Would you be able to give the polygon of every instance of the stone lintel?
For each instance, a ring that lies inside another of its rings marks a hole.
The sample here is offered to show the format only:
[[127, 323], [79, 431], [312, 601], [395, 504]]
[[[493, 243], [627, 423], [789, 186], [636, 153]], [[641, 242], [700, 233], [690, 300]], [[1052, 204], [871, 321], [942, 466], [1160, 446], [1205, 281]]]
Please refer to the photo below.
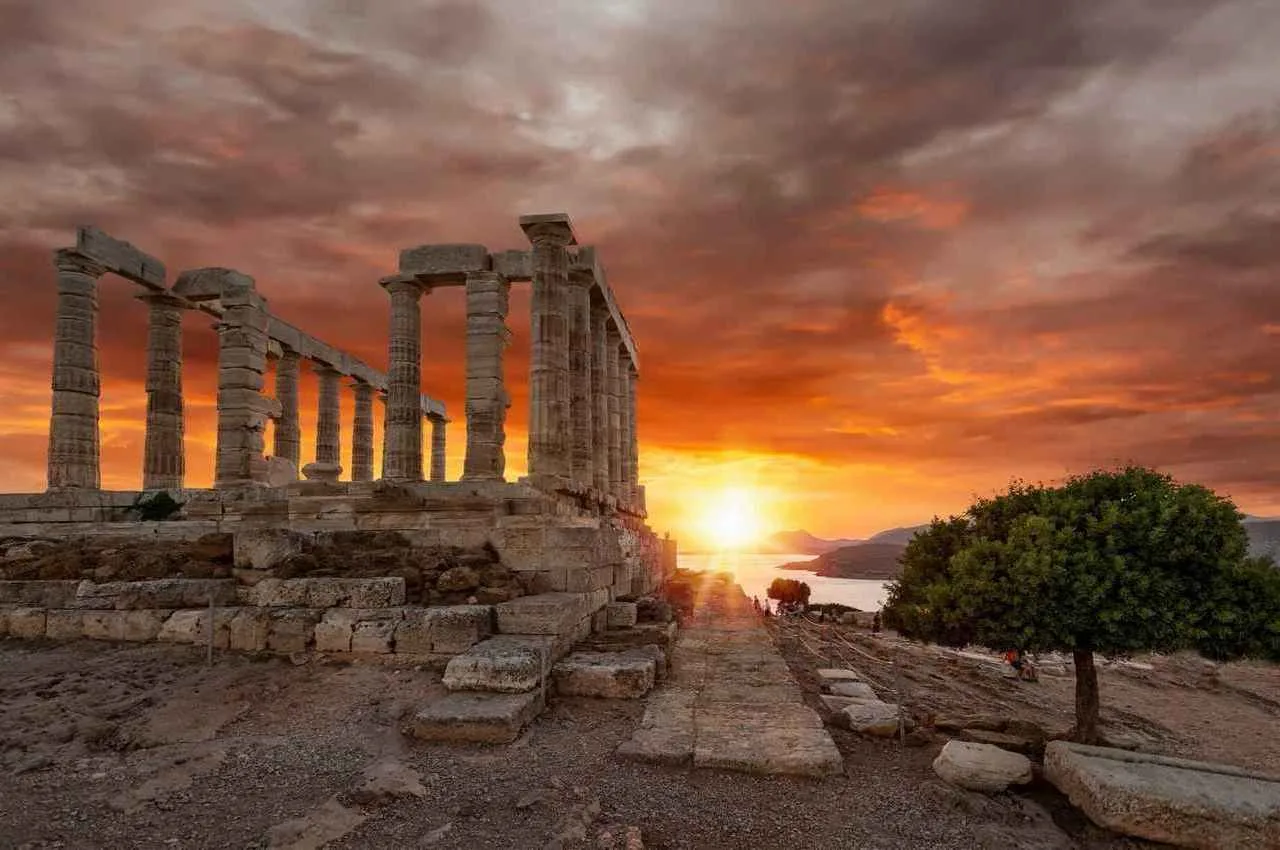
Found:
[[217, 267], [208, 267], [186, 270], [180, 273], [172, 289], [173, 294], [193, 302], [219, 301], [228, 295], [241, 294], [255, 290], [254, 278], [232, 269]]
[[532, 253], [526, 250], [504, 250], [490, 255], [492, 270], [510, 282], [527, 282], [532, 280]]
[[599, 259], [598, 251], [592, 246], [582, 246], [571, 257], [571, 274], [588, 272], [594, 277], [596, 297], [609, 315], [612, 323], [628, 353], [637, 373], [639, 368], [638, 350], [633, 336], [609, 285], [606, 272]]
[[98, 262], [109, 271], [152, 289], [161, 290], [165, 288], [166, 269], [161, 261], [141, 251], [129, 243], [112, 237], [94, 226], [84, 225], [77, 228], [77, 248], [78, 252]]
[[434, 285], [464, 285], [468, 273], [491, 270], [490, 256], [487, 247], [477, 244], [425, 244], [402, 250], [399, 259], [399, 268], [401, 275], [413, 275], [417, 280]]
[[523, 232], [528, 236], [537, 228], [550, 227], [556, 230], [561, 230], [568, 236], [567, 245], [577, 245], [577, 240], [569, 216], [565, 213], [548, 213], [546, 214], [533, 214], [520, 216], [519, 223]]

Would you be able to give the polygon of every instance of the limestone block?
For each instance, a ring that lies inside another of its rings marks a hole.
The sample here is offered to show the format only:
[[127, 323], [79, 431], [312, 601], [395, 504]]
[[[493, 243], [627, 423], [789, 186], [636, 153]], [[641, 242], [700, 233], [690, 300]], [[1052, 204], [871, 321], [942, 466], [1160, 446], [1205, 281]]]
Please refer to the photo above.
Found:
[[406, 585], [404, 577], [384, 577], [382, 578], [356, 579], [343, 579], [345, 590], [345, 604], [349, 607], [362, 609], [387, 608], [405, 605]]
[[463, 283], [468, 272], [486, 271], [490, 269], [489, 252], [485, 246], [476, 244], [425, 244], [401, 250], [399, 261], [399, 269], [402, 274], [410, 274], [419, 279], [435, 283]]
[[823, 668], [816, 670], [816, 674], [819, 678], [824, 686], [836, 682], [862, 682], [862, 677], [854, 671], [846, 669], [830, 668]]
[[629, 628], [636, 625], [638, 617], [636, 602], [613, 602], [607, 604], [604, 609], [607, 616], [608, 628], [615, 629]]
[[609, 588], [613, 585], [615, 568], [609, 564], [605, 566], [569, 570], [566, 584], [568, 592], [587, 592]]
[[320, 619], [320, 612], [308, 609], [282, 609], [272, 611], [269, 631], [267, 639], [267, 648], [274, 652], [288, 654], [307, 651], [313, 645], [315, 628]]
[[153, 289], [163, 289], [165, 285], [166, 268], [161, 261], [141, 251], [131, 244], [114, 238], [95, 227], [85, 225], [77, 229], [77, 252], [96, 261], [110, 271]]
[[299, 608], [307, 606], [309, 585], [307, 579], [289, 580], [267, 578], [261, 580], [251, 587], [239, 589], [238, 595], [244, 604], [265, 607], [282, 607]]
[[879, 737], [892, 737], [898, 733], [900, 715], [898, 705], [879, 702], [864, 702], [848, 706], [842, 710], [843, 719], [842, 724], [853, 731]]
[[355, 625], [351, 639], [351, 652], [366, 653], [384, 654], [392, 652], [397, 621], [393, 619], [367, 620], [359, 622]]
[[297, 466], [288, 459], [276, 456], [267, 457], [267, 484], [271, 487], [285, 487], [297, 482], [299, 478], [299, 471]]
[[1208, 848], [1280, 848], [1280, 778], [1231, 766], [1057, 741], [1051, 741], [1045, 749], [1045, 776], [1094, 822], [1116, 832], [1180, 846]]
[[553, 669], [553, 682], [557, 693], [563, 695], [623, 699], [639, 698], [653, 688], [656, 678], [656, 666], [653, 659], [612, 653], [578, 652], [571, 654], [557, 663]]
[[120, 639], [131, 642], [146, 642], [155, 640], [170, 614], [167, 610], [157, 609], [141, 609], [120, 612]]
[[824, 685], [825, 690], [829, 693], [838, 696], [859, 698], [865, 700], [877, 700], [878, 696], [870, 685], [862, 682], [848, 681], [835, 681]]
[[229, 631], [229, 648], [234, 651], [251, 652], [261, 652], [267, 649], [271, 623], [271, 611], [253, 607], [245, 607], [237, 610], [230, 624]]
[[78, 584], [74, 604], [75, 608], [106, 610], [195, 608], [207, 605], [211, 596], [216, 605], [223, 606], [236, 602], [236, 583], [234, 579], [173, 579], [96, 583], [86, 580]]
[[990, 745], [951, 740], [947, 743], [933, 763], [934, 772], [946, 782], [966, 789], [990, 793], [1005, 791], [1010, 784], [1025, 784], [1032, 780], [1032, 769], [1030, 760], [1025, 756]]
[[836, 718], [837, 722], [843, 722], [844, 718], [842, 714], [843, 710], [850, 706], [882, 702], [878, 699], [871, 699], [823, 694], [818, 697], [823, 704]]
[[549, 663], [550, 650], [548, 646], [524, 638], [499, 635], [477, 644], [449, 661], [442, 680], [446, 688], [453, 691], [467, 690], [500, 693], [520, 693], [538, 688]]
[[9, 608], [8, 619], [8, 633], [10, 637], [25, 639], [42, 638], [46, 633], [46, 610], [42, 608], [25, 607]]
[[[395, 652], [399, 654], [429, 654], [433, 651], [429, 611], [442, 609], [406, 608], [402, 619], [396, 622], [394, 637]], [[468, 643], [461, 651], [465, 651], [472, 644]], [[442, 646], [448, 645], [448, 641], [442, 641]]]
[[0, 581], [0, 604], [7, 604], [30, 607], [53, 608], [72, 608], [79, 582], [71, 581], [18, 580], [16, 581]]
[[492, 269], [508, 281], [527, 281], [532, 279], [532, 255], [530, 251], [512, 250], [505, 250], [491, 254]]
[[267, 528], [242, 531], [236, 532], [234, 536], [234, 562], [236, 567], [260, 569], [270, 569], [287, 557], [301, 552], [305, 538], [302, 534], [284, 529]]
[[494, 606], [497, 618], [497, 632], [507, 634], [561, 635], [570, 633], [583, 618], [603, 606], [608, 598], [608, 591], [604, 589], [602, 598], [593, 595], [555, 592], [527, 596]]
[[46, 615], [45, 637], [52, 640], [74, 640], [84, 637], [83, 613], [77, 610], [55, 609], [48, 609]]
[[427, 609], [426, 617], [431, 639], [431, 652], [439, 654], [455, 654], [464, 652], [493, 634], [494, 606], [460, 605]]
[[316, 652], [336, 652], [344, 653], [352, 651], [352, 639], [356, 621], [353, 611], [341, 609], [325, 611], [322, 621], [317, 623], [314, 630], [314, 643]]
[[413, 719], [408, 733], [419, 740], [454, 742], [485, 743], [508, 743], [515, 740], [527, 724], [542, 710], [544, 703], [541, 688], [526, 693], [500, 694], [476, 692], [455, 692], [427, 704]]
[[480, 586], [481, 580], [476, 570], [468, 566], [457, 566], [446, 570], [440, 575], [437, 581], [437, 588], [442, 592], [463, 592], [472, 590]]
[[[165, 620], [156, 636], [159, 641], [167, 642], [206, 645], [209, 640], [209, 613], [207, 609], [176, 611]], [[238, 609], [232, 608], [220, 608], [215, 611], [213, 634], [213, 644], [215, 648], [226, 649], [230, 644], [230, 628]], [[123, 639], [124, 624], [122, 619], [117, 625], [113, 626], [122, 637], [112, 639]], [[89, 636], [89, 619], [93, 613], [86, 613], [86, 636]], [[99, 612], [105, 614], [114, 612]]]

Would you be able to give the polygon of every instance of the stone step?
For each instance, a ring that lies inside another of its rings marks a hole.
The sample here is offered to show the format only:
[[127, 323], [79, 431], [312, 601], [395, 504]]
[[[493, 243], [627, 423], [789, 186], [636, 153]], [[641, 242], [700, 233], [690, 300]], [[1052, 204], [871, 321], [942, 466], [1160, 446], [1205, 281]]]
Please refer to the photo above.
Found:
[[641, 698], [655, 685], [657, 665], [653, 656], [637, 652], [621, 653], [587, 652], [573, 653], [556, 664], [552, 672], [552, 681], [557, 695], [625, 699]]
[[415, 714], [408, 728], [408, 734], [419, 740], [437, 742], [488, 743], [509, 743], [518, 738], [522, 731], [544, 708], [544, 698], [541, 689], [525, 693], [505, 694], [474, 692], [454, 692], [427, 704]]
[[442, 682], [450, 691], [482, 691], [494, 693], [523, 693], [541, 688], [553, 661], [553, 637], [500, 635], [476, 644], [447, 663]]

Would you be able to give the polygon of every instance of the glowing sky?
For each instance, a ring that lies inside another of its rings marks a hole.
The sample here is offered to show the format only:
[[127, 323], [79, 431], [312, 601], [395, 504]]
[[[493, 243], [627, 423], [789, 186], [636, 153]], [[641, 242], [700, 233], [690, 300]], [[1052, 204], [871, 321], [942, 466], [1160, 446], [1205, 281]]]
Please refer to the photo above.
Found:
[[[381, 367], [386, 361], [387, 298], [376, 283], [407, 244], [458, 241], [522, 248], [518, 214], [567, 210], [584, 240], [597, 244], [641, 348], [641, 465], [656, 529], [696, 535], [698, 506], [723, 488], [748, 488], [765, 526], [853, 536], [959, 509], [1013, 477], [1050, 478], [1119, 460], [1144, 462], [1227, 491], [1250, 513], [1279, 513], [1280, 342], [1280, 19], [1271, 0], [894, 0], [567, 0], [463, 2], [248, 0], [0, 1], [0, 490], [43, 489], [54, 288], [49, 249], [71, 242], [76, 223], [94, 223], [160, 257], [171, 270], [219, 264], [253, 275], [277, 314]], [[140, 484], [145, 312], [128, 283], [104, 280], [99, 338], [104, 375], [104, 482], [120, 489]], [[425, 388], [462, 417], [463, 303], [458, 289], [425, 298]], [[214, 340], [206, 319], [190, 317], [187, 336], [190, 483], [210, 479]], [[510, 467], [523, 471], [528, 291], [513, 293]], [[461, 470], [461, 422], [451, 432], [450, 473]], [[314, 377], [306, 378], [304, 426], [314, 419]]]

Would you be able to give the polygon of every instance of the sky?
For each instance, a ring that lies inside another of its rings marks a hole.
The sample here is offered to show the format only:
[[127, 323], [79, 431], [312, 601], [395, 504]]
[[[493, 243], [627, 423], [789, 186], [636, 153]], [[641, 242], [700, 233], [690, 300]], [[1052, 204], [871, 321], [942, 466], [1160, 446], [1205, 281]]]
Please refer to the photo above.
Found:
[[[639, 344], [641, 469], [654, 529], [694, 541], [723, 501], [748, 502], [761, 531], [801, 527], [823, 536], [857, 536], [954, 512], [1014, 479], [1047, 480], [1113, 463], [1140, 462], [1227, 493], [1250, 514], [1280, 513], [1280, 93], [1280, 19], [1271, 0], [790, 0], [269, 0], [0, 0], [0, 491], [43, 490], [55, 284], [50, 250], [74, 242], [74, 226], [90, 222], [160, 258], [170, 270], [221, 265], [252, 275], [275, 313], [380, 368], [385, 365], [389, 300], [377, 284], [404, 247], [429, 242], [481, 242], [496, 250], [528, 246], [516, 225], [520, 213], [569, 212], [582, 242], [596, 245]], [[107, 277], [100, 290], [104, 486], [126, 490], [141, 485], [146, 313], [133, 283]], [[424, 389], [453, 410], [449, 475], [462, 470], [463, 294], [454, 288], [424, 298]], [[185, 320], [189, 484], [211, 480], [216, 344], [207, 316]], [[508, 470], [522, 473], [527, 418], [528, 286], [513, 287]], [[314, 434], [314, 376], [304, 379], [304, 430]]]

